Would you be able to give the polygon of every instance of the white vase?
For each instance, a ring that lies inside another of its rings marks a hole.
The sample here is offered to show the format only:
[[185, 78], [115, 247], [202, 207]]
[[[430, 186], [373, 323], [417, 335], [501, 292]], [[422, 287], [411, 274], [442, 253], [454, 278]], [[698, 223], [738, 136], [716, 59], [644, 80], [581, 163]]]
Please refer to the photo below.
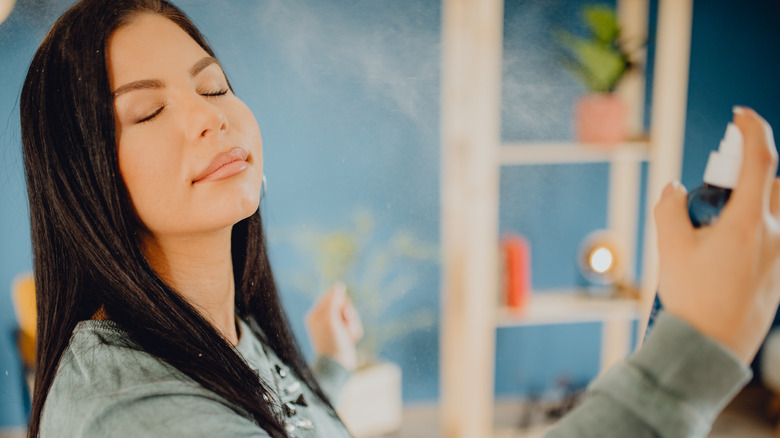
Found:
[[389, 362], [378, 362], [359, 369], [350, 378], [344, 388], [337, 407], [339, 415], [355, 438], [365, 438], [381, 436], [396, 431], [400, 428], [402, 419], [401, 374], [401, 368], [396, 364]]

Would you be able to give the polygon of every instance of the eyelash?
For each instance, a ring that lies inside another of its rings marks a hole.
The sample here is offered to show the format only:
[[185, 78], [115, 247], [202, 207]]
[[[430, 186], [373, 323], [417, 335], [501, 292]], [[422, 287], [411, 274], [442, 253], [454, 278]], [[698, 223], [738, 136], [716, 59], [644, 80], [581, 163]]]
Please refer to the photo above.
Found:
[[[162, 112], [166, 105], [162, 105], [162, 106], [149, 115], [137, 121], [136, 123], [141, 124], [150, 121]], [[202, 96], [207, 97], [217, 97], [226, 95], [229, 90], [226, 87], [225, 89], [221, 89], [217, 91], [201, 93]]]
[[207, 97], [214, 97], [226, 95], [229, 90], [226, 88], [213, 92], [211, 92], [201, 93], [202, 96]]
[[136, 122], [137, 124], [141, 124], [147, 122], [151, 120], [155, 117], [162, 112], [166, 105], [162, 105], [162, 106], [149, 115], [141, 119]]

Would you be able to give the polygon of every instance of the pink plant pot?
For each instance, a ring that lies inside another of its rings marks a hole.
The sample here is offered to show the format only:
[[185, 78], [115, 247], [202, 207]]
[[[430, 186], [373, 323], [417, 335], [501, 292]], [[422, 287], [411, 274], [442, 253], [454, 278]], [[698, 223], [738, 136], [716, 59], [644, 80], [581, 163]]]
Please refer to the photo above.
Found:
[[575, 104], [575, 122], [576, 138], [579, 142], [600, 144], [606, 146], [613, 145], [627, 140], [627, 108], [623, 101], [616, 95], [609, 93], [590, 94], [580, 97]]

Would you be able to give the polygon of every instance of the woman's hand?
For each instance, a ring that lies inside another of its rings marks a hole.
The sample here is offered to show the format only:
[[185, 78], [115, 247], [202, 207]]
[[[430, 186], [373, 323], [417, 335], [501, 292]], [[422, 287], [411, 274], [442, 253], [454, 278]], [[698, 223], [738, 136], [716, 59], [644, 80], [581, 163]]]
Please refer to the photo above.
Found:
[[685, 320], [702, 333], [721, 343], [747, 364], [751, 362], [761, 344], [772, 322], [780, 300], [780, 180], [775, 178], [778, 158], [771, 128], [767, 122], [752, 110], [745, 108], [735, 108], [734, 122], [742, 132], [744, 141], [744, 156], [739, 181], [717, 222], [705, 229], [695, 230], [688, 217], [686, 205], [686, 190], [678, 183], [671, 183], [665, 189], [655, 209], [660, 257], [660, 278], [659, 293], [667, 311]]
[[357, 367], [357, 354], [355, 345], [363, 337], [363, 327], [358, 313], [346, 294], [346, 286], [342, 283], [337, 283], [318, 300], [306, 316], [306, 325], [312, 343], [317, 354], [330, 357], [338, 362], [347, 369], [351, 371]]

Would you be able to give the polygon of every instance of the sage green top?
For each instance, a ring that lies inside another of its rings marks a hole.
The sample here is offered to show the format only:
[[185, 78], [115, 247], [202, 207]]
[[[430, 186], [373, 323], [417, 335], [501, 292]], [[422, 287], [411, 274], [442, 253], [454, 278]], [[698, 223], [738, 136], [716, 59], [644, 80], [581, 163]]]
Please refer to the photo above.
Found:
[[[198, 385], [178, 371], [141, 351], [127, 348], [127, 336], [109, 321], [86, 321], [79, 324], [63, 357], [42, 414], [41, 437], [101, 438], [106, 437], [225, 437], [229, 438], [268, 437], [266, 433], [223, 399]], [[722, 346], [699, 333], [683, 320], [662, 312], [656, 321], [655, 328], [641, 349], [594, 381], [586, 400], [548, 433], [547, 438], [705, 437], [718, 413], [751, 377], [750, 370]], [[292, 437], [348, 438], [348, 433], [337, 419], [331, 417], [315, 396], [289, 372], [276, 356], [255, 337], [245, 324], [240, 324], [242, 336], [236, 349], [258, 373], [295, 411], [288, 419]], [[331, 360], [319, 359], [313, 368], [326, 392], [335, 395], [347, 377], [347, 371]], [[301, 394], [309, 406], [294, 403]]]
[[565, 417], [545, 438], [606, 438], [610, 437], [653, 438], [703, 438], [707, 436], [716, 417], [725, 406], [752, 377], [750, 369], [728, 350], [713, 340], [701, 334], [683, 320], [662, 311], [657, 318], [653, 329], [641, 348], [624, 362], [610, 369], [591, 384], [585, 401]]
[[[173, 367], [141, 351], [129, 347], [127, 336], [112, 321], [81, 321], [75, 329], [69, 346], [64, 353], [43, 410], [40, 431], [40, 438], [57, 437], [85, 438], [176, 437], [269, 437], [267, 433], [242, 414], [242, 410], [195, 382]], [[286, 419], [287, 432], [293, 437], [350, 437], [339, 419], [331, 416], [319, 398], [283, 364], [270, 348], [263, 345], [244, 322], [239, 321], [240, 339], [236, 349], [274, 392], [278, 400], [275, 404]], [[333, 360], [320, 356], [312, 368], [323, 389], [335, 405], [337, 396], [350, 373]]]

